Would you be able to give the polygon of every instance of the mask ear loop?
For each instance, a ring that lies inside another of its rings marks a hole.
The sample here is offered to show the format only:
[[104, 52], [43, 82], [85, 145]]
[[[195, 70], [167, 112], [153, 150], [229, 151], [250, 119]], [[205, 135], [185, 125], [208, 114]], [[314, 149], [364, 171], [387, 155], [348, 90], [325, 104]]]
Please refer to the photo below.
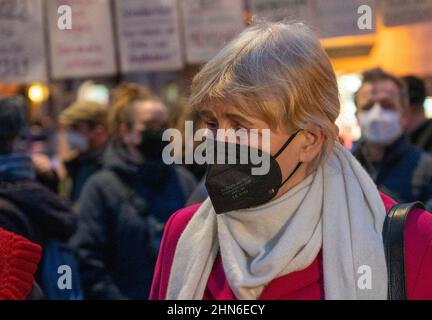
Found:
[[285, 143], [274, 156], [274, 158], [277, 158], [286, 148], [292, 141], [296, 136], [302, 129], [299, 129], [289, 137], [287, 141]]
[[[300, 129], [291, 135], [291, 136], [286, 142], [279, 150], [275, 155], [274, 158], [277, 158], [285, 149], [292, 141], [302, 129]], [[287, 178], [283, 181], [279, 187], [279, 188], [283, 186], [296, 172], [299, 168], [301, 166], [302, 162], [299, 162], [294, 169]]]
[[283, 186], [296, 172], [302, 164], [302, 162], [299, 162], [291, 173], [281, 184], [279, 188]]

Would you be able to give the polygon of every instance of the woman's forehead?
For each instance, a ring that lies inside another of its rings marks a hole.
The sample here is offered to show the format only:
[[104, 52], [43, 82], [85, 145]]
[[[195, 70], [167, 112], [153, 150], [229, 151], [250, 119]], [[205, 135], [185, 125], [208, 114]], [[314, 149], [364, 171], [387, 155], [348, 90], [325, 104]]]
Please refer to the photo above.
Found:
[[157, 101], [146, 101], [144, 102], [140, 102], [136, 103], [135, 108], [134, 119], [136, 123], [152, 121], [165, 122], [168, 118], [168, 112], [165, 106], [161, 102]]

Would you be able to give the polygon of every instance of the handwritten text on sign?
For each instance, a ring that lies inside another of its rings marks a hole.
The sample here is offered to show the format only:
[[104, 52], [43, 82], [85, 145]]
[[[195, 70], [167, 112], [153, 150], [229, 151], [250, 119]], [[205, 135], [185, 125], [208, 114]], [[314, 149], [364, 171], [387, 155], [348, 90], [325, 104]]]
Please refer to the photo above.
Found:
[[121, 64], [121, 69], [123, 72], [172, 70], [181, 69], [183, 66], [180, 43], [179, 21], [178, 16], [178, 9], [176, 0], [167, 0], [163, 1], [157, 0], [118, 0], [116, 3], [116, 8]]
[[395, 26], [400, 25], [417, 23], [421, 22], [432, 21], [432, 0], [383, 0], [380, 2], [381, 6], [384, 24], [387, 26]]
[[314, 8], [314, 4], [312, 0], [251, 0], [251, 9], [252, 13], [255, 18], [274, 21], [287, 20], [293, 20], [306, 23], [309, 25], [316, 25], [316, 20]]
[[[375, 0], [352, 0], [348, 1], [344, 0], [326, 0], [317, 2], [317, 11], [318, 27], [319, 33], [322, 38], [343, 36], [348, 36], [369, 34], [375, 32], [375, 21], [373, 13], [375, 6]], [[362, 22], [365, 19], [369, 22], [363, 27]], [[365, 13], [364, 8], [368, 9]]]
[[243, 10], [243, 0], [214, 0], [210, 1], [196, 0], [183, 0], [181, 2], [183, 11], [184, 31], [186, 50], [186, 55], [188, 63], [199, 63], [207, 61], [211, 58], [228, 42], [244, 29]]
[[21, 82], [25, 83], [33, 81], [46, 81], [46, 62], [44, 46], [44, 39], [42, 19], [42, 5], [41, 0], [0, 0], [0, 81], [5, 82]]
[[[59, 78], [97, 76], [110, 75], [116, 73], [110, 4], [110, 0], [94, 0], [90, 1], [78, 0], [51, 0], [47, 2], [50, 40], [51, 68], [52, 78]], [[58, 27], [58, 8], [63, 5], [68, 5], [71, 7], [73, 21], [71, 29], [62, 29]]]

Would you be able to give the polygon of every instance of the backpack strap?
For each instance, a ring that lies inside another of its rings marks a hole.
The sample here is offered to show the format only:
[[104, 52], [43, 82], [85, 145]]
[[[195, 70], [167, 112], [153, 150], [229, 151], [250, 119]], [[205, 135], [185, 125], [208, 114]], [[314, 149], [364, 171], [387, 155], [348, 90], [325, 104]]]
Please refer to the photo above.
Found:
[[423, 203], [419, 202], [414, 202], [410, 203], [402, 203], [394, 205], [387, 214], [383, 229], [383, 236], [386, 260], [388, 272], [388, 300], [407, 300], [406, 289], [405, 260], [404, 249], [404, 232], [406, 219], [411, 209], [416, 208], [424, 209]]

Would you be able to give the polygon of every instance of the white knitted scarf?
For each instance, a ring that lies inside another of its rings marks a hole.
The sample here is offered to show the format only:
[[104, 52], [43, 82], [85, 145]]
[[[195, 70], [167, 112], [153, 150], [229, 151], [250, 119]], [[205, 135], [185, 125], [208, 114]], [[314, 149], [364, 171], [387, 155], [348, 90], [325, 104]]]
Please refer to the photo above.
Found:
[[293, 272], [303, 270], [313, 262], [322, 247], [323, 253], [324, 289], [326, 299], [387, 299], [387, 272], [382, 237], [382, 229], [385, 217], [385, 209], [376, 186], [365, 171], [352, 155], [338, 143], [330, 159], [299, 184], [280, 197], [261, 206], [217, 215], [209, 199], [204, 202], [192, 218], [181, 236], [177, 245], [167, 290], [167, 299], [202, 299], [211, 270], [218, 252], [221, 254], [224, 271], [231, 288], [238, 299], [257, 299], [267, 284], [276, 278]]

